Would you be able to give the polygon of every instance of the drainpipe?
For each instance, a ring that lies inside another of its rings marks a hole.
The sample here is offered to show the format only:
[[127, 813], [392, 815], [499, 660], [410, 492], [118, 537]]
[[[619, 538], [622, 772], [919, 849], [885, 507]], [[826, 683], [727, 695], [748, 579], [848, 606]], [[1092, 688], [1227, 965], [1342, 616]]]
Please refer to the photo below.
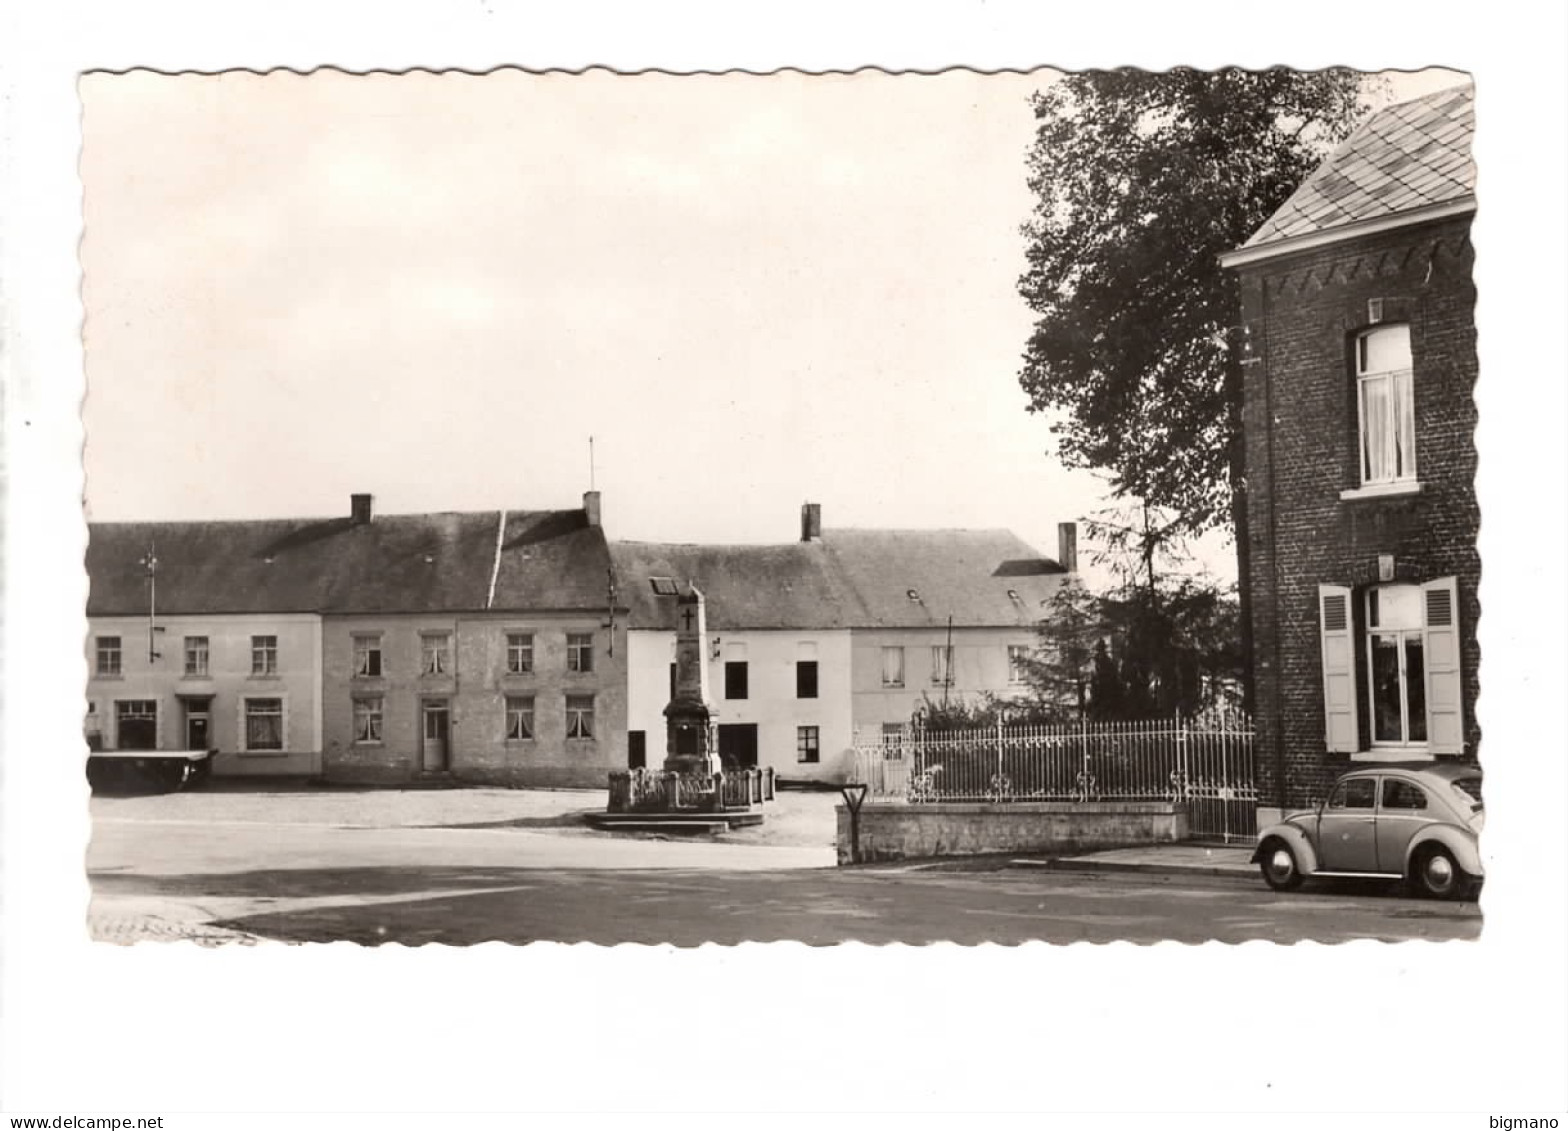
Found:
[[1273, 740], [1276, 778], [1276, 801], [1282, 813], [1287, 810], [1286, 763], [1283, 745], [1283, 716], [1281, 636], [1277, 528], [1276, 471], [1271, 353], [1267, 345], [1271, 323], [1267, 286], [1260, 274], [1259, 285], [1261, 313], [1262, 363], [1264, 367], [1266, 434], [1268, 457], [1268, 533], [1270, 552], [1271, 596], [1275, 622], [1272, 647], [1274, 672]]

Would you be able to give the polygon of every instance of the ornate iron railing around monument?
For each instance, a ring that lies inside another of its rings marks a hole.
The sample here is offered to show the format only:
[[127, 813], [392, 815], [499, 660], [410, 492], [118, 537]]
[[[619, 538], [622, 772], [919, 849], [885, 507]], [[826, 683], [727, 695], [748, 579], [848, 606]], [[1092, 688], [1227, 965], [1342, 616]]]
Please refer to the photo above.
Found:
[[608, 812], [663, 812], [684, 811], [703, 812], [745, 810], [774, 799], [776, 787], [774, 771], [770, 768], [725, 771], [717, 774], [685, 774], [659, 769], [636, 768], [610, 774]]
[[1064, 726], [1007, 726], [938, 731], [917, 729], [865, 739], [856, 734], [854, 780], [867, 786], [871, 800], [919, 803], [946, 801], [973, 802], [1163, 800], [1184, 804], [1193, 835], [1239, 839], [1255, 835], [1254, 733], [1251, 719], [1238, 712], [1215, 712], [1194, 717], [1124, 722], [1085, 722]]

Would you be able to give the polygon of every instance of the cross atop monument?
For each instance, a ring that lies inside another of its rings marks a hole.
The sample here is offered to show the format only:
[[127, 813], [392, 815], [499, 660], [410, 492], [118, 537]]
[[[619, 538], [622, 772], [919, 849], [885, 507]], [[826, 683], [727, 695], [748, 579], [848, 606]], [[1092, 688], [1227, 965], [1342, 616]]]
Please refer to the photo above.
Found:
[[691, 607], [687, 607], [682, 613], [682, 617], [685, 629], [690, 632], [695, 613]]

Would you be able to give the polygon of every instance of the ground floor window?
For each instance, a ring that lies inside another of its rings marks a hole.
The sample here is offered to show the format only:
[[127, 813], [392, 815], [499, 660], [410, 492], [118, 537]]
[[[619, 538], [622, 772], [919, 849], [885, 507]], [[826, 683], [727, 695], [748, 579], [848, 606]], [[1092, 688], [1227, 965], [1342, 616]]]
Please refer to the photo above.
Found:
[[1367, 626], [1367, 673], [1370, 695], [1371, 738], [1374, 745], [1426, 745], [1427, 737], [1425, 703], [1424, 619], [1420, 588], [1413, 585], [1392, 585], [1372, 588], [1366, 592]]
[[566, 699], [566, 738], [591, 739], [595, 734], [594, 698], [590, 695], [568, 695]]
[[820, 761], [820, 747], [819, 728], [815, 726], [798, 726], [797, 731], [797, 761], [801, 763], [816, 763]]
[[122, 700], [116, 702], [116, 748], [123, 750], [153, 750], [157, 748], [157, 700]]
[[[1424, 583], [1394, 583], [1367, 587], [1358, 594], [1349, 586], [1319, 585], [1319, 606], [1326, 749], [1331, 752], [1356, 753], [1383, 750], [1390, 756], [1463, 753], [1464, 743], [1456, 578], [1448, 577]], [[1354, 615], [1358, 602], [1363, 616], [1358, 621]]]
[[905, 729], [904, 725], [900, 723], [882, 723], [881, 728], [881, 738], [884, 760], [902, 760]]
[[383, 726], [384, 698], [379, 696], [355, 697], [353, 702], [354, 724], [354, 744], [380, 744], [383, 740]]
[[244, 714], [245, 732], [245, 750], [260, 752], [284, 750], [283, 729], [283, 703], [281, 698], [247, 698], [245, 702]]
[[534, 722], [534, 696], [506, 696], [505, 701], [505, 741], [525, 741], [535, 737]]

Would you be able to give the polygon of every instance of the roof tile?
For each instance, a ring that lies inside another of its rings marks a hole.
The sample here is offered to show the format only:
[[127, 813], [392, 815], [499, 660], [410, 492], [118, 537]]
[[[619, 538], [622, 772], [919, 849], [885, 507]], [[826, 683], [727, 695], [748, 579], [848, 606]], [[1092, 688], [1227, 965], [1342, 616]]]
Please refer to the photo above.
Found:
[[1468, 85], [1440, 91], [1401, 104], [1385, 107], [1366, 120], [1247, 241], [1246, 248], [1258, 247], [1420, 207], [1462, 199], [1474, 193], [1475, 169], [1470, 150], [1474, 132], [1474, 88]]

